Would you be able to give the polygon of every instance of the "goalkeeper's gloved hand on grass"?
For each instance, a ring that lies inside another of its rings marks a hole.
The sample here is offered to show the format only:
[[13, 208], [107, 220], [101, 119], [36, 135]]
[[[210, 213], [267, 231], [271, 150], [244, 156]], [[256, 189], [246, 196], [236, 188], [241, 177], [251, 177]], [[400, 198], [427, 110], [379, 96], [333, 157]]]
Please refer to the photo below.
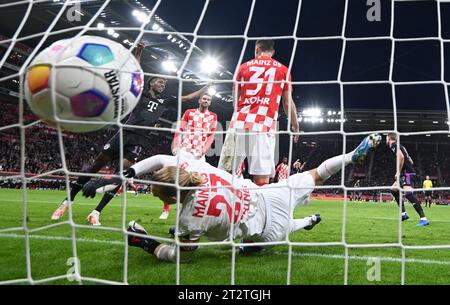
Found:
[[[119, 177], [113, 177], [111, 178], [103, 178], [95, 180], [90, 181], [83, 186], [82, 192], [84, 197], [91, 198], [95, 197], [98, 189], [104, 187], [103, 192], [112, 190], [118, 186], [122, 184], [122, 179]], [[134, 168], [130, 168], [123, 171], [123, 175], [127, 178], [133, 178], [136, 174]]]
[[94, 198], [96, 195], [98, 189], [104, 187], [104, 188], [103, 192], [112, 190], [122, 183], [122, 180], [119, 178], [110, 178], [106, 179], [102, 178], [101, 179], [93, 180], [90, 181], [83, 186], [82, 192], [84, 197], [89, 198]]

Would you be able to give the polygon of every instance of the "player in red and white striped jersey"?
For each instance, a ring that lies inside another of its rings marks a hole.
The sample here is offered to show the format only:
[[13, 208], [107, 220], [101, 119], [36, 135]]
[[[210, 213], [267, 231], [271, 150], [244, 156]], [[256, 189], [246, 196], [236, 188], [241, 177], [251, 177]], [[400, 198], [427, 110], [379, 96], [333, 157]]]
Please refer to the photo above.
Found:
[[199, 107], [195, 109], [190, 109], [186, 110], [182, 117], [180, 124], [180, 131], [188, 132], [187, 134], [181, 135], [181, 147], [179, 147], [179, 133], [176, 133], [172, 145], [172, 151], [174, 155], [180, 153], [187, 157], [191, 157], [195, 159], [202, 159], [204, 160], [206, 152], [210, 147], [214, 139], [214, 133], [217, 127], [217, 114], [209, 110], [209, 106], [211, 105], [211, 95], [205, 94], [199, 98]]
[[284, 157], [281, 163], [277, 166], [275, 171], [278, 176], [278, 182], [281, 182], [287, 179], [289, 174], [288, 158], [286, 157]]
[[[272, 58], [275, 52], [273, 40], [258, 40], [255, 45], [255, 58], [241, 65], [236, 80], [240, 85], [233, 87], [239, 97], [236, 111], [233, 115], [230, 125], [230, 130], [246, 134], [242, 135], [230, 134], [226, 136], [219, 163], [219, 168], [235, 174], [243, 159], [248, 158], [249, 174], [253, 175], [253, 181], [260, 186], [269, 183], [269, 177], [273, 177], [275, 173], [274, 155], [275, 151], [275, 134], [278, 117], [278, 111], [281, 99], [285, 113], [290, 115], [292, 132], [299, 132], [296, 107], [292, 98], [292, 87], [289, 82], [291, 78], [288, 68], [276, 60]], [[297, 142], [299, 136], [295, 135], [293, 142]], [[235, 157], [237, 162], [232, 162]]]
[[[320, 221], [320, 215], [316, 214], [302, 219], [292, 219], [293, 209], [297, 206], [306, 204], [315, 185], [319, 185], [341, 170], [342, 166], [363, 161], [371, 150], [381, 143], [381, 135], [371, 134], [365, 138], [357, 148], [349, 153], [326, 160], [315, 169], [291, 176], [285, 181], [263, 187], [259, 187], [247, 179], [241, 179], [200, 160], [185, 159], [174, 156], [157, 155], [143, 160], [124, 172], [124, 177], [131, 178], [153, 172], [152, 181], [171, 185], [152, 185], [153, 195], [174, 205], [179, 200], [181, 204], [177, 235], [183, 243], [180, 251], [192, 251], [198, 247], [188, 243], [197, 243], [202, 235], [212, 241], [229, 241], [239, 238], [256, 242], [276, 242], [285, 241], [288, 234], [303, 229], [310, 229]], [[147, 235], [145, 229], [134, 221], [131, 221], [128, 228], [128, 245], [139, 247], [163, 261], [176, 261], [176, 247], [163, 244]], [[105, 179], [90, 182], [83, 189], [83, 194], [88, 197], [94, 196], [97, 188], [105, 185], [122, 183], [114, 178], [109, 180]], [[176, 185], [190, 189], [181, 189], [177, 200], [178, 193]]]
[[236, 175], [238, 177], [243, 177], [244, 174], [246, 169], [245, 160], [243, 160], [241, 165], [236, 172], [235, 176]]
[[[189, 132], [186, 134], [175, 133], [174, 139], [172, 145], [172, 153], [175, 155], [179, 155], [184, 158], [205, 160], [205, 156], [206, 152], [210, 147], [214, 140], [214, 136], [217, 126], [217, 115], [208, 109], [211, 104], [212, 97], [207, 94], [203, 94], [199, 99], [199, 107], [195, 109], [190, 109], [186, 110], [181, 119], [179, 126], [180, 131]], [[170, 204], [164, 203], [163, 211], [159, 219], [167, 219], [170, 212]]]

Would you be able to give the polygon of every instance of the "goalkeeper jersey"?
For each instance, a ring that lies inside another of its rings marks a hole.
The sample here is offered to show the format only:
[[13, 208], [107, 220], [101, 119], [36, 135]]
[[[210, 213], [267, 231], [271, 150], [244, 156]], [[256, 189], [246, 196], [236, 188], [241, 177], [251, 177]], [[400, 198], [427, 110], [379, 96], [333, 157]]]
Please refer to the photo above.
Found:
[[[196, 190], [190, 191], [181, 206], [178, 231], [180, 236], [187, 236], [191, 240], [197, 240], [201, 235], [205, 235], [209, 240], [220, 241], [227, 240], [230, 236], [231, 224], [234, 225], [232, 238], [237, 238], [257, 235], [263, 232], [265, 221], [265, 207], [263, 201], [258, 199], [257, 191], [259, 187], [249, 180], [233, 176], [227, 172], [214, 167], [204, 161], [191, 159], [184, 159], [180, 157], [178, 165], [189, 172], [199, 172], [204, 179], [204, 183]], [[157, 170], [163, 167], [177, 164], [177, 156], [156, 155], [133, 165], [137, 175]]]

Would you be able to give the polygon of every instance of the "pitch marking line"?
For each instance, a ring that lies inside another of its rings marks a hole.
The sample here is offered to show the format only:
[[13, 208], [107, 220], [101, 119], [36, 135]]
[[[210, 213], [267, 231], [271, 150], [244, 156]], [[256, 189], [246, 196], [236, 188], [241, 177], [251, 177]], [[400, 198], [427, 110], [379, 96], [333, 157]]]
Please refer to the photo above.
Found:
[[[331, 254], [309, 253], [301, 253], [292, 251], [292, 255], [295, 257], [312, 257], [330, 259], [345, 259], [345, 255]], [[353, 260], [366, 261], [369, 259], [377, 258], [381, 261], [399, 263], [403, 262], [401, 258], [389, 257], [384, 256], [380, 257], [368, 256], [359, 256], [351, 255], [353, 256], [348, 256], [349, 260]], [[406, 258], [405, 261], [407, 263], [430, 264], [439, 265], [446, 265], [450, 266], [450, 261], [445, 261], [424, 259]], [[87, 238], [76, 238], [76, 242], [97, 243], [115, 245], [124, 245], [124, 242], [111, 240], [102, 240]], [[72, 241], [72, 238], [60, 236], [31, 235], [29, 234], [29, 238], [34, 239], [49, 240]], [[24, 239], [26, 235], [16, 234], [0, 234], [0, 239], [1, 237], [8, 238], [19, 238]], [[287, 256], [289, 252], [274, 251], [273, 254]], [[219, 250], [215, 249], [212, 251], [219, 252], [229, 252], [229, 250]]]
[[[144, 203], [139, 204], [131, 203], [127, 200], [127, 208], [154, 208], [161, 209], [162, 211], [162, 207], [158, 205], [156, 205], [152, 203]], [[27, 203], [36, 203], [49, 204], [53, 204], [56, 208], [58, 204], [59, 203], [52, 201], [29, 200], [28, 201], [27, 199]], [[0, 204], [13, 204], [17, 202], [23, 203], [23, 200], [0, 200]], [[79, 206], [95, 206], [98, 204], [94, 203], [76, 203], [76, 202], [72, 204], [74, 205], [73, 206], [81, 205]], [[122, 202], [118, 203], [120, 204], [111, 204], [107, 206], [115, 207], [119, 207], [122, 208]]]
[[[153, 203], [139, 203], [141, 204], [131, 203], [127, 202], [127, 208], [143, 208], [158, 209], [162, 208], [158, 205]], [[399, 218], [381, 217], [373, 216], [369, 217], [363, 216], [358, 216], [358, 218], [370, 219], [377, 220], [384, 220], [399, 221]], [[27, 200], [27, 202], [32, 203], [36, 203], [51, 204], [55, 205], [55, 202], [51, 201]], [[11, 204], [15, 202], [24, 202], [21, 200], [0, 200], [0, 204]], [[73, 206], [97, 206], [97, 204], [93, 203], [73, 203]], [[435, 222], [450, 223], [450, 220], [430, 219], [431, 222]], [[123, 208], [122, 202], [118, 204], [111, 204], [107, 206]], [[341, 221], [342, 217], [337, 218], [335, 217], [327, 217], [327, 219], [337, 219]]]

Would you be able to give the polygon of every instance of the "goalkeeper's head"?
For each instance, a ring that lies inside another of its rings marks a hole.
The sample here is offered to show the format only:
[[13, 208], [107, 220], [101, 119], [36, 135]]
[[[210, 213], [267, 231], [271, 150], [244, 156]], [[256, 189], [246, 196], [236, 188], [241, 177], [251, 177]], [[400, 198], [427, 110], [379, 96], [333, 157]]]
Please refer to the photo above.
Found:
[[[167, 183], [173, 185], [164, 185], [152, 184], [152, 191], [153, 195], [159, 198], [163, 201], [170, 204], [175, 204], [177, 201], [177, 193], [176, 182], [181, 187], [193, 187], [201, 185], [204, 181], [204, 178], [197, 172], [189, 172], [184, 169], [173, 166], [167, 166], [153, 173], [152, 177], [152, 181]], [[188, 190], [180, 190], [180, 202], [183, 202], [187, 195], [191, 190], [187, 189]]]
[[391, 132], [387, 134], [386, 139], [386, 143], [388, 146], [397, 141], [397, 134], [392, 132]]
[[275, 54], [275, 50], [274, 47], [275, 45], [274, 40], [269, 39], [265, 39], [263, 40], [257, 40], [255, 44], [255, 57], [259, 57], [263, 55], [271, 57]]

